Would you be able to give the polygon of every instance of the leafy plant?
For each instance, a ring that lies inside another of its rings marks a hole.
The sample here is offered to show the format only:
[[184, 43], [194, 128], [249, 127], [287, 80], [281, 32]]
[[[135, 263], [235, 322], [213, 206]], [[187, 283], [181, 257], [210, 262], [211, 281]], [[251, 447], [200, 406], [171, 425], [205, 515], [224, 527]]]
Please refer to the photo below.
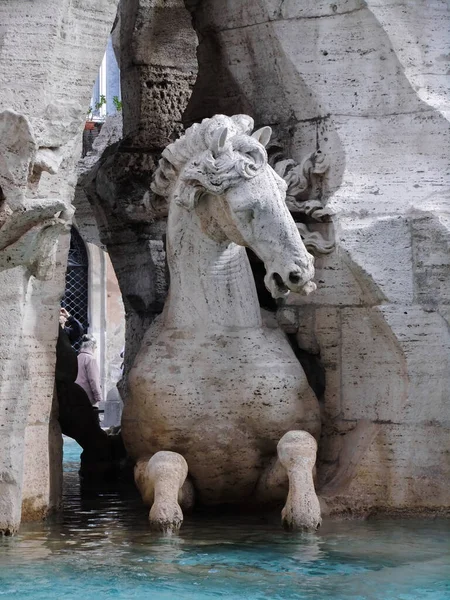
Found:
[[92, 120], [92, 108], [90, 105], [87, 111], [87, 120]]
[[99, 101], [95, 103], [95, 109], [98, 110], [104, 105], [106, 105], [106, 99], [105, 95], [100, 95], [100, 97]]
[[123, 101], [119, 100], [118, 96], [113, 96], [113, 99], [112, 99], [114, 106], [115, 107], [117, 111], [121, 111], [123, 106], [122, 102]]

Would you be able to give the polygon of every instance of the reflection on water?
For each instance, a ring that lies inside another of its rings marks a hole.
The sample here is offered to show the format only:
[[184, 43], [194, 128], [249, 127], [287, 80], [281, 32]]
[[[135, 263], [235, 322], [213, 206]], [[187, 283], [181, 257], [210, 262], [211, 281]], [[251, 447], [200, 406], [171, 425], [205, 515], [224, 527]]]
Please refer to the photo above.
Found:
[[233, 517], [187, 519], [179, 536], [163, 539], [148, 531], [147, 511], [134, 490], [103, 490], [98, 493], [81, 493], [77, 476], [79, 448], [72, 440], [65, 440], [65, 508], [58, 518], [43, 524], [24, 525], [17, 537], [0, 539], [0, 598], [47, 600], [79, 599], [84, 600], [204, 600], [218, 598], [233, 600], [294, 600], [450, 600], [450, 522], [445, 520], [428, 521], [347, 521], [325, 524], [318, 534], [296, 535], [285, 533], [279, 526], [256, 517], [242, 516], [237, 523]]

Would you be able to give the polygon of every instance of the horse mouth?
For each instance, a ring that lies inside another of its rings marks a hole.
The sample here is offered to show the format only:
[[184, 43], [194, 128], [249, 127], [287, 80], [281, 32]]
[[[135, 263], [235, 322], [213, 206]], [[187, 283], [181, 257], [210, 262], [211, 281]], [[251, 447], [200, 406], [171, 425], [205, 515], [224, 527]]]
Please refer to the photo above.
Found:
[[282, 278], [279, 274], [275, 272], [275, 273], [271, 274], [277, 288], [277, 290], [281, 295], [285, 295], [290, 291], [288, 287], [289, 286], [286, 286]]

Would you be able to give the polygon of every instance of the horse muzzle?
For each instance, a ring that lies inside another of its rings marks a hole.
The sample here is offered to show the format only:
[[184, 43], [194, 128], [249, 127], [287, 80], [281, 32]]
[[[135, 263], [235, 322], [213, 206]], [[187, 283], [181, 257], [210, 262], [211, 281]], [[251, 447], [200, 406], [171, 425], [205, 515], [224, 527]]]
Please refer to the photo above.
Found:
[[287, 296], [290, 291], [303, 295], [307, 295], [314, 291], [317, 287], [312, 280], [314, 273], [314, 269], [312, 265], [303, 271], [296, 267], [288, 271], [284, 276], [280, 274], [281, 269], [268, 271], [264, 280], [266, 287], [274, 298], [282, 298]]

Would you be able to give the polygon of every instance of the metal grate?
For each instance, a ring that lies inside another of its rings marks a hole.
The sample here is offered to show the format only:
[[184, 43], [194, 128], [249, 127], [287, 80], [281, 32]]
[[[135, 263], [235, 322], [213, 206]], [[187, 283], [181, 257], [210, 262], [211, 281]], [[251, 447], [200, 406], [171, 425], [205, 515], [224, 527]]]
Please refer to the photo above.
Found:
[[[80, 235], [76, 229], [72, 226], [71, 231], [71, 238], [66, 275], [65, 292], [61, 305], [66, 308], [70, 314], [80, 321], [86, 331], [89, 325], [88, 320], [88, 258], [85, 245]], [[73, 344], [74, 349], [79, 350], [80, 340]]]

